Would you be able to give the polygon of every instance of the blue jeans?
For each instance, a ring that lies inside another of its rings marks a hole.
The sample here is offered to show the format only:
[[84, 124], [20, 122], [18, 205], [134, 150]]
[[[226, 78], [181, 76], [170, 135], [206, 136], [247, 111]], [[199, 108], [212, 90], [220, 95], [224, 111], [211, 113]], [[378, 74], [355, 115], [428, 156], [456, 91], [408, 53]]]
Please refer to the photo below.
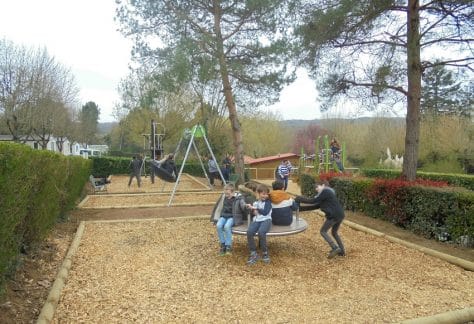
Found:
[[232, 217], [228, 218], [220, 217], [216, 224], [216, 227], [218, 235], [219, 241], [221, 244], [225, 244], [227, 246], [232, 246], [232, 227], [234, 223], [234, 221]]
[[284, 190], [286, 191], [288, 186], [289, 176], [285, 176], [279, 179], [281, 179], [281, 180], [284, 184]]
[[248, 247], [251, 253], [256, 251], [256, 246], [254, 236], [258, 231], [259, 244], [262, 252], [266, 253], [268, 251], [266, 243], [266, 235], [270, 228], [273, 220], [269, 219], [261, 222], [252, 222], [250, 223], [247, 231], [247, 235]]

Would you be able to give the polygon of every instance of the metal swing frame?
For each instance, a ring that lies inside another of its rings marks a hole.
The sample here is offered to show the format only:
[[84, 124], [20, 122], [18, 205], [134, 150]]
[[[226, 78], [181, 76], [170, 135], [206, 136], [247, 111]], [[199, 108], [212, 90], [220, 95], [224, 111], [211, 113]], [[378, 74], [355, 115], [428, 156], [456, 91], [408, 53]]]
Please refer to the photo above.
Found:
[[[189, 143], [186, 150], [185, 155], [183, 160], [172, 192], [170, 198], [168, 202], [168, 207], [170, 207], [177, 189], [187, 159], [190, 153], [191, 147], [193, 147], [200, 162], [202, 169], [207, 180], [210, 186], [210, 180], [203, 163], [197, 147], [195, 143], [195, 138], [202, 137], [204, 140], [209, 152], [217, 166], [219, 174], [221, 178], [223, 184], [227, 184], [224, 178], [208, 140], [206, 136], [205, 130], [203, 126], [197, 123], [192, 129], [190, 133], [190, 138]], [[180, 140], [174, 154], [175, 161], [176, 160], [176, 156], [179, 152], [181, 144], [186, 136], [189, 130], [185, 130], [184, 134]], [[211, 186], [208, 190], [212, 190]]]

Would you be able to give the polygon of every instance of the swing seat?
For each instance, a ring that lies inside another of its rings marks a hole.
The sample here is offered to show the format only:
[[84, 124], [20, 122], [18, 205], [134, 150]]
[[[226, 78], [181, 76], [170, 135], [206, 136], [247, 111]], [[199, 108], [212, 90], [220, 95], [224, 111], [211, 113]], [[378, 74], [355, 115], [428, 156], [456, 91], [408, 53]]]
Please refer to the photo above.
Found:
[[154, 166], [153, 171], [154, 171], [156, 176], [162, 180], [168, 182], [176, 182], [176, 178], [170, 173], [164, 169], [160, 167], [159, 167], [154, 164]]

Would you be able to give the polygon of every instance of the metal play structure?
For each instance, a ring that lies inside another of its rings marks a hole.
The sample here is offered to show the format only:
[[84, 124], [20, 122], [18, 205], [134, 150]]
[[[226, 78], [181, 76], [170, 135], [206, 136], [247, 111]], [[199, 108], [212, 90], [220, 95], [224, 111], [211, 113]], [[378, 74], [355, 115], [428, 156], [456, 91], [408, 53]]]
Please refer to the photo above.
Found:
[[175, 184], [168, 203], [168, 206], [170, 206], [174, 197], [177, 188], [185, 165], [186, 161], [188, 157], [192, 146], [196, 154], [200, 163], [205, 176], [210, 185], [210, 180], [203, 162], [197, 146], [195, 142], [196, 139], [203, 139], [205, 143], [209, 153], [216, 164], [218, 169], [219, 174], [223, 184], [227, 183], [226, 182], [221, 171], [211, 147], [207, 138], [205, 130], [202, 125], [197, 124], [191, 129], [186, 129], [183, 134], [179, 142], [174, 154], [175, 159], [180, 150], [182, 144], [188, 141], [187, 148], [179, 171], [176, 180]]
[[142, 175], [146, 176], [146, 169], [145, 164], [146, 162], [147, 152], [150, 152], [150, 157], [153, 162], [156, 159], [162, 158], [164, 150], [163, 147], [163, 141], [165, 134], [165, 128], [163, 124], [151, 120], [150, 134], [142, 134], [144, 141], [143, 145], [144, 153], [142, 165], [141, 170]]
[[[326, 173], [331, 170], [340, 171], [333, 154], [329, 144], [329, 136], [327, 135], [322, 136], [324, 137], [318, 136], [315, 142], [315, 154], [307, 156], [302, 147], [301, 153], [300, 164], [300, 168], [312, 168], [318, 173]], [[339, 159], [340, 159], [340, 164], [344, 170], [345, 166], [346, 151], [345, 142], [342, 142]]]

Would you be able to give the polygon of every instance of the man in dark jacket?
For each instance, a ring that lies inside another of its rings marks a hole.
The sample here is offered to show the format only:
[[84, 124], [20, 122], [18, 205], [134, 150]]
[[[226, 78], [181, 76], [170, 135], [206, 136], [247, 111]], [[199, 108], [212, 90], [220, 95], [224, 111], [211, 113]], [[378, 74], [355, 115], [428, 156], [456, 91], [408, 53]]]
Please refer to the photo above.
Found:
[[128, 184], [128, 187], [130, 187], [132, 182], [133, 178], [136, 177], [138, 186], [139, 188], [141, 185], [141, 175], [142, 159], [140, 155], [138, 155], [133, 157], [132, 162], [131, 160], [129, 166], [130, 172], [130, 176]]
[[[310, 198], [302, 196], [298, 196], [294, 199], [299, 203], [310, 204], [300, 206], [299, 210], [302, 211], [308, 210], [321, 209], [325, 214], [326, 219], [319, 232], [330, 246], [331, 250], [328, 255], [328, 258], [333, 258], [338, 255], [341, 256], [345, 256], [345, 251], [343, 243], [338, 234], [338, 230], [345, 216], [343, 208], [337, 198], [334, 190], [330, 188], [327, 181], [316, 182], [316, 190], [318, 193], [314, 198]], [[336, 244], [328, 234], [329, 229], [331, 229], [331, 233], [334, 238], [336, 242]]]

